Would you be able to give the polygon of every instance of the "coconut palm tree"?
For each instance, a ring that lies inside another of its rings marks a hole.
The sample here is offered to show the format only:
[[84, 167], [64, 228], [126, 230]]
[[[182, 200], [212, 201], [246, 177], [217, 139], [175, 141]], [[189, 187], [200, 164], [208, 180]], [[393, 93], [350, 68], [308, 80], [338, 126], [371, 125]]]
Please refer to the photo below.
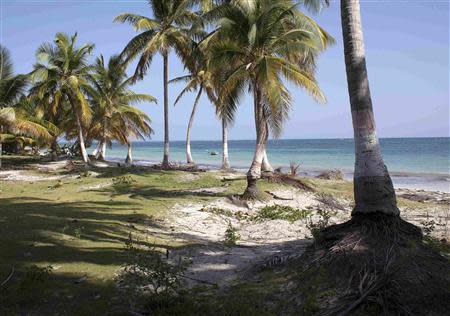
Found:
[[[54, 43], [45, 43], [39, 47], [36, 53], [38, 61], [35, 65], [31, 76], [34, 82], [33, 93], [39, 97], [51, 96], [51, 107], [56, 114], [57, 109], [65, 104], [69, 104], [74, 118], [77, 134], [77, 139], [83, 160], [86, 164], [89, 162], [85, 144], [84, 131], [91, 121], [91, 110], [86, 98], [86, 93], [91, 89], [89, 82], [92, 68], [89, 64], [87, 59], [94, 48], [94, 44], [85, 44], [80, 47], [76, 46], [77, 33], [71, 37], [63, 33], [57, 33], [55, 37]], [[70, 134], [70, 130], [65, 133]]]
[[7, 48], [1, 45], [0, 46], [0, 107], [2, 108], [10, 106], [14, 104], [24, 93], [26, 88], [27, 82], [27, 77], [24, 75], [14, 75], [13, 66], [10, 54]]
[[[390, 215], [398, 216], [400, 212], [397, 206], [395, 192], [391, 178], [383, 160], [379, 140], [376, 133], [376, 128], [368, 79], [361, 19], [359, 0], [341, 0], [340, 5], [345, 60], [348, 88], [354, 133], [355, 149], [354, 191], [355, 205], [352, 214], [365, 214], [379, 212]], [[304, 4], [310, 9], [317, 11], [330, 4], [328, 0], [305, 0]]]
[[188, 164], [194, 164], [194, 161], [192, 157], [190, 144], [191, 140], [191, 131], [199, 101], [204, 91], [214, 105], [216, 101], [215, 91], [210, 73], [206, 67], [206, 60], [203, 52], [195, 45], [191, 51], [192, 66], [194, 65], [192, 73], [172, 79], [169, 83], [184, 82], [186, 83], [186, 85], [177, 97], [174, 103], [175, 106], [187, 92], [196, 91], [197, 93], [192, 109], [187, 129], [186, 138], [186, 158]]
[[[64, 124], [71, 115], [71, 106], [67, 100], [61, 98], [61, 94], [53, 89], [45, 90], [40, 90], [44, 93], [38, 93], [44, 83], [46, 82], [36, 82], [30, 87], [29, 94], [29, 103], [33, 105], [36, 117], [53, 127], [50, 130], [53, 137], [50, 143], [51, 155], [52, 161], [56, 161], [58, 157], [57, 153], [58, 147], [58, 138], [63, 135], [65, 128]], [[52, 87], [56, 89], [56, 86]]]
[[[151, 131], [149, 123], [151, 121], [145, 113], [134, 108], [132, 104], [140, 102], [157, 102], [153, 96], [145, 94], [138, 94], [129, 89], [133, 78], [127, 78], [126, 71], [126, 66], [119, 56], [112, 56], [106, 64], [102, 55], [96, 59], [91, 80], [94, 89], [90, 92], [91, 102], [94, 109], [94, 123], [91, 127], [89, 133], [99, 139], [98, 151], [100, 160], [105, 159], [105, 151], [106, 145], [111, 143], [112, 140], [117, 140], [123, 144], [129, 144], [128, 139], [130, 135], [149, 135]], [[133, 130], [119, 130], [118, 128], [130, 128]]]
[[2, 144], [6, 141], [15, 141], [19, 140], [23, 142], [33, 143], [36, 138], [44, 139], [48, 139], [49, 135], [48, 130], [37, 121], [34, 117], [18, 106], [23, 103], [25, 90], [28, 82], [28, 77], [24, 75], [14, 75], [12, 62], [9, 51], [4, 47], [0, 45], [0, 169], [1, 167], [1, 157], [3, 149]]
[[143, 78], [151, 63], [154, 55], [158, 52], [162, 55], [164, 72], [163, 80], [164, 90], [164, 152], [162, 165], [164, 169], [169, 167], [169, 127], [168, 72], [168, 58], [171, 48], [175, 50], [177, 55], [181, 56], [185, 64], [189, 63], [188, 53], [191, 40], [191, 26], [198, 20], [198, 16], [189, 10], [193, 4], [193, 0], [180, 0], [176, 1], [168, 0], [150, 0], [149, 3], [153, 13], [154, 18], [128, 13], [122, 14], [116, 17], [115, 21], [132, 24], [136, 31], [142, 32], [134, 37], [125, 47], [121, 55], [128, 61], [132, 60], [139, 56], [139, 60], [134, 73], [133, 79], [135, 80]]
[[[39, 118], [30, 98], [23, 96], [12, 106], [3, 108], [0, 109], [0, 124], [2, 127], [2, 132], [0, 135], [1, 142], [17, 143], [15, 144], [26, 145], [47, 145], [53, 137], [52, 134], [58, 129], [50, 123], [40, 118]], [[0, 160], [0, 167], [1, 165], [1, 158]]]
[[153, 134], [153, 130], [151, 127], [151, 119], [145, 112], [131, 105], [122, 105], [115, 110], [111, 117], [109, 127], [109, 133], [112, 139], [117, 140], [119, 143], [128, 147], [127, 156], [124, 163], [131, 164], [132, 162], [132, 146], [131, 139], [141, 139], [143, 140], [149, 137]]
[[26, 77], [19, 75], [14, 76], [12, 61], [8, 50], [4, 47], [0, 45], [0, 116], [0, 168], [1, 166], [1, 157], [3, 148], [2, 145], [7, 136], [3, 134], [4, 125], [12, 122], [15, 117], [12, 108], [6, 108], [13, 104], [23, 93], [26, 86]]
[[380, 212], [385, 214], [398, 216], [400, 212], [397, 206], [395, 192], [391, 179], [382, 157], [379, 141], [376, 132], [375, 122], [369, 86], [361, 21], [359, 0], [341, 0], [341, 14], [345, 61], [348, 87], [354, 132], [355, 150], [354, 188], [355, 204], [352, 215]]
[[292, 1], [278, 0], [261, 0], [249, 1], [235, 0], [217, 7], [205, 15], [205, 20], [216, 20], [220, 18], [217, 29], [211, 41], [210, 67], [220, 72], [223, 65], [232, 65], [232, 70], [222, 74], [216, 73], [222, 80], [220, 98], [224, 98], [231, 89], [243, 89], [246, 85], [253, 94], [256, 134], [255, 154], [250, 168], [247, 174], [247, 188], [243, 197], [256, 198], [257, 194], [256, 182], [260, 177], [262, 164], [268, 133], [269, 126], [274, 136], [278, 136], [281, 132], [283, 124], [287, 117], [291, 104], [291, 96], [284, 83], [284, 79], [303, 88], [319, 102], [324, 102], [325, 98], [315, 79], [313, 71], [308, 67], [303, 67], [306, 61], [314, 61], [317, 54], [333, 41], [331, 37], [312, 20], [294, 7]]

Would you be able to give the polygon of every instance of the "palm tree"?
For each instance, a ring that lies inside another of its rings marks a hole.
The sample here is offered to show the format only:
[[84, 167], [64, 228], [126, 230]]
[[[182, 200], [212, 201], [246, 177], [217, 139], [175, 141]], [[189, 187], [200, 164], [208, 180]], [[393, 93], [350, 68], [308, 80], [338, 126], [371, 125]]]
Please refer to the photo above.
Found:
[[1, 167], [1, 157], [3, 149], [2, 142], [9, 141], [15, 141], [19, 140], [31, 143], [36, 139], [48, 139], [49, 135], [48, 130], [43, 126], [31, 115], [19, 107], [24, 99], [24, 94], [28, 81], [27, 75], [14, 75], [12, 61], [8, 50], [4, 47], [0, 45], [0, 169]]
[[36, 117], [43, 121], [47, 122], [47, 125], [51, 126], [50, 131], [53, 137], [50, 143], [51, 155], [52, 161], [56, 161], [58, 157], [57, 153], [58, 147], [58, 139], [64, 132], [65, 127], [64, 123], [71, 115], [70, 105], [68, 101], [64, 99], [61, 99], [61, 95], [53, 90], [47, 90], [44, 94], [40, 94], [39, 91], [43, 82], [33, 84], [29, 91], [29, 103], [34, 105], [33, 106]]
[[111, 143], [114, 139], [123, 144], [131, 145], [128, 139], [131, 135], [138, 136], [143, 135], [143, 137], [151, 134], [150, 120], [145, 113], [133, 107], [134, 103], [147, 101], [148, 102], [156, 102], [156, 99], [150, 95], [133, 93], [129, 88], [133, 78], [127, 78], [126, 71], [126, 67], [119, 56], [112, 56], [106, 64], [102, 55], [96, 59], [94, 66], [94, 71], [91, 81], [94, 89], [90, 92], [91, 98], [91, 103], [94, 109], [94, 121], [97, 122], [90, 127], [90, 135], [96, 135], [99, 140], [99, 160], [105, 159], [105, 151], [106, 145]]
[[361, 21], [359, 0], [341, 0], [341, 14], [345, 61], [354, 133], [355, 147], [355, 159], [354, 184], [355, 206], [352, 215], [380, 212], [390, 215], [398, 216], [400, 212], [397, 206], [395, 192], [391, 179], [382, 157], [379, 141], [377, 136], [368, 79]]
[[[50, 123], [40, 118], [39, 117], [32, 102], [33, 101], [23, 95], [13, 106], [0, 109], [0, 124], [2, 127], [2, 132], [0, 135], [1, 142], [5, 142], [18, 143], [24, 145], [26, 144], [31, 145], [38, 144], [43, 145], [48, 143], [53, 138], [52, 134], [58, 129]], [[1, 165], [1, 158], [0, 160], [0, 167]]]
[[[91, 121], [91, 110], [86, 98], [86, 94], [91, 88], [89, 84], [90, 74], [92, 68], [89, 64], [87, 59], [94, 48], [94, 44], [86, 44], [79, 47], [76, 46], [77, 33], [71, 37], [63, 33], [57, 33], [53, 44], [49, 43], [45, 43], [39, 47], [36, 54], [38, 61], [35, 65], [31, 76], [35, 84], [33, 91], [34, 94], [40, 97], [46, 96], [51, 98], [51, 106], [53, 113], [56, 113], [57, 109], [65, 104], [69, 104], [75, 119], [75, 123], [77, 134], [77, 138], [82, 157], [85, 163], [89, 162], [85, 144], [84, 131]], [[70, 134], [70, 130], [65, 133]]]
[[154, 18], [151, 18], [139, 15], [127, 13], [117, 16], [114, 20], [124, 23], [126, 22], [132, 25], [136, 31], [142, 31], [139, 35], [135, 36], [126, 46], [121, 54], [127, 62], [139, 56], [139, 60], [134, 73], [133, 79], [135, 80], [143, 78], [151, 63], [154, 55], [158, 52], [162, 55], [163, 59], [164, 74], [163, 78], [164, 92], [164, 152], [162, 165], [164, 169], [169, 167], [169, 135], [168, 80], [168, 57], [172, 47], [180, 57], [182, 57], [185, 64], [189, 63], [188, 55], [190, 42], [190, 27], [199, 17], [189, 10], [193, 4], [193, 0], [180, 0], [176, 1], [168, 0], [150, 0], [149, 3], [153, 13]]
[[[370, 91], [369, 86], [365, 55], [359, 0], [341, 0], [340, 6], [341, 12], [341, 21], [343, 36], [344, 50], [347, 79], [354, 133], [355, 149], [354, 190], [355, 204], [352, 214], [366, 214], [378, 212], [398, 216], [400, 212], [397, 206], [395, 191], [388, 170], [384, 163], [378, 138], [376, 132], [376, 128]], [[310, 9], [317, 11], [330, 4], [328, 0], [305, 0], [305, 5]]]
[[2, 144], [7, 136], [3, 134], [4, 124], [11, 123], [15, 116], [10, 108], [4, 109], [5, 108], [11, 106], [23, 93], [26, 86], [26, 78], [20, 75], [14, 76], [13, 71], [13, 66], [9, 52], [4, 46], [0, 45], [0, 114], [0, 169], [1, 167], [1, 157], [3, 149]]
[[177, 97], [174, 103], [176, 105], [187, 92], [194, 91], [198, 91], [193, 105], [187, 129], [186, 138], [186, 158], [188, 164], [194, 164], [194, 161], [192, 157], [190, 144], [191, 140], [191, 131], [197, 108], [202, 93], [205, 92], [212, 103], [215, 104], [216, 100], [211, 74], [206, 67], [206, 60], [204, 55], [198, 47], [194, 47], [191, 54], [192, 64], [195, 65], [191, 74], [183, 76], [181, 76], [171, 80], [170, 83], [182, 82], [186, 82], [186, 85]]
[[24, 94], [27, 83], [27, 77], [23, 75], [14, 75], [13, 67], [11, 59], [10, 54], [7, 48], [0, 45], [0, 107], [2, 108], [7, 107], [12, 105]]
[[308, 92], [318, 101], [326, 101], [316, 81], [311, 67], [303, 67], [307, 61], [314, 63], [316, 55], [334, 40], [313, 21], [294, 7], [292, 1], [278, 0], [271, 1], [267, 0], [244, 1], [236, 0], [220, 6], [206, 14], [206, 19], [215, 19], [220, 18], [218, 27], [211, 41], [210, 67], [218, 72], [223, 72], [221, 66], [226, 65], [232, 65], [232, 70], [225, 73], [215, 75], [222, 78], [220, 98], [224, 98], [232, 89], [243, 89], [246, 85], [253, 94], [256, 132], [257, 136], [254, 157], [250, 168], [247, 174], [247, 188], [243, 197], [256, 198], [257, 194], [256, 183], [261, 174], [261, 165], [263, 160], [269, 125], [275, 137], [279, 135], [291, 107], [291, 96], [284, 84], [283, 79], [303, 88]]
[[144, 140], [146, 137], [150, 137], [154, 130], [151, 127], [151, 119], [145, 112], [131, 105], [121, 105], [112, 115], [110, 125], [110, 131], [111, 137], [123, 145], [127, 145], [128, 149], [125, 163], [130, 164], [132, 163], [132, 147], [131, 139], [140, 139]]

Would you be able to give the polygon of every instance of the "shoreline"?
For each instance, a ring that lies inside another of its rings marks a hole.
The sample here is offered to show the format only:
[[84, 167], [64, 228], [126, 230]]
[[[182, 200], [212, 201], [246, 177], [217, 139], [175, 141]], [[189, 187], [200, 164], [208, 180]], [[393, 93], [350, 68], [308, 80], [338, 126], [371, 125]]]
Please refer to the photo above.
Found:
[[[405, 189], [422, 190], [439, 192], [450, 193], [450, 174], [448, 174], [405, 172], [389, 171], [393, 182], [396, 189]], [[321, 173], [332, 170], [339, 170], [343, 172], [344, 176], [344, 180], [351, 181], [353, 180], [353, 172], [342, 168], [334, 168], [330, 169], [322, 168], [314, 168], [312, 169], [304, 169], [298, 173], [300, 176], [309, 177], [315, 177]], [[132, 163], [139, 166], [150, 166], [160, 163], [160, 161], [137, 159]], [[205, 164], [199, 163], [197, 166], [204, 169], [211, 170], [219, 170], [221, 165], [215, 164]], [[247, 168], [242, 166], [232, 166], [232, 170], [243, 173], [247, 172]], [[123, 158], [109, 157], [107, 161], [115, 163], [123, 163]], [[290, 167], [286, 165], [281, 167], [283, 172], [288, 172]], [[174, 162], [181, 165], [185, 163], [179, 162]]]
[[[421, 173], [397, 172], [390, 172], [393, 183], [396, 190], [414, 190], [419, 192], [423, 191], [450, 194], [450, 176], [443, 174]], [[321, 173], [333, 170], [338, 170], [342, 172], [344, 177], [343, 180], [350, 182], [353, 180], [353, 172], [340, 168], [315, 168], [308, 169], [304, 168], [298, 174], [299, 176], [314, 179]], [[28, 176], [20, 176], [21, 168], [9, 168], [9, 170], [0, 172], [0, 180], [13, 181], [19, 179], [19, 181], [27, 181]], [[150, 167], [159, 164], [161, 161], [154, 160], [134, 159], [133, 165], [146, 167]], [[208, 164], [200, 163], [195, 166], [201, 169], [205, 169], [209, 171], [220, 171], [220, 164]], [[104, 162], [105, 164], [120, 165], [124, 165], [124, 158], [109, 157]], [[231, 170], [243, 175], [247, 172], [247, 168], [243, 167], [237, 167], [232, 165]], [[282, 172], [289, 173], [289, 166], [281, 166]], [[173, 161], [172, 163], [180, 165], [186, 165], [179, 161]], [[67, 160], [60, 156], [59, 162]], [[31, 181], [36, 180], [32, 176]], [[97, 163], [102, 164], [99, 160]], [[47, 163], [51, 163], [49, 160]]]

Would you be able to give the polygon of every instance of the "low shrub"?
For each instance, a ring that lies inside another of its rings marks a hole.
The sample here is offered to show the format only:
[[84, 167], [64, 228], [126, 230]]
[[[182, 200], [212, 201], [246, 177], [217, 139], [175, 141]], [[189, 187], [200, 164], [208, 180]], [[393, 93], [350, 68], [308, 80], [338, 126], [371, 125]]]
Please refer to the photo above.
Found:
[[286, 220], [292, 222], [299, 220], [305, 219], [311, 214], [311, 210], [301, 210], [293, 208], [289, 206], [281, 205], [272, 205], [270, 206], [266, 206], [259, 211], [258, 215], [256, 215], [255, 220], [259, 221], [264, 220]]
[[229, 221], [228, 220], [228, 225], [226, 230], [225, 233], [225, 239], [224, 241], [226, 245], [231, 246], [235, 245], [240, 238], [240, 236], [238, 233], [236, 228], [232, 226], [231, 222]]

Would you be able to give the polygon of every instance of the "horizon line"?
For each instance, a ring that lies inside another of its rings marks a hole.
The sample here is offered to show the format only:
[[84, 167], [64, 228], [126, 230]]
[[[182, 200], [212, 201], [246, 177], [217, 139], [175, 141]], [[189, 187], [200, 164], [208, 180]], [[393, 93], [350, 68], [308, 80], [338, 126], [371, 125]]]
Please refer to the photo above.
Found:
[[[355, 139], [352, 137], [337, 137], [333, 138], [287, 138], [269, 139], [268, 141], [291, 140], [340, 140]], [[379, 139], [404, 139], [427, 138], [450, 138], [450, 134], [449, 136], [418, 136], [396, 137], [379, 137]], [[191, 142], [204, 142], [217, 141], [221, 143], [222, 139], [210, 139], [192, 140], [191, 138]], [[145, 140], [133, 140], [133, 142], [164, 142], [164, 140], [158, 140], [149, 139]], [[255, 141], [255, 139], [228, 139], [228, 141]], [[186, 139], [173, 139], [168, 142], [186, 142]]]

